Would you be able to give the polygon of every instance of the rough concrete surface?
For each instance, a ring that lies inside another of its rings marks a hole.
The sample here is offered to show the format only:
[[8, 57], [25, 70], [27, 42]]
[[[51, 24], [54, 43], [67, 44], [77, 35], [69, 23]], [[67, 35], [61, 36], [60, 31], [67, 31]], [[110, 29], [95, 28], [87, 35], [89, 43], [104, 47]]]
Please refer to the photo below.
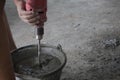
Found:
[[[119, 45], [114, 47], [115, 48], [105, 48], [106, 44], [114, 45], [116, 38], [119, 42], [120, 38], [120, 0], [48, 0], [48, 20], [45, 25], [45, 34], [42, 43], [48, 43], [54, 45], [61, 44], [64, 50], [67, 55], [68, 59], [66, 67], [64, 68], [61, 80], [120, 80], [120, 47]], [[26, 24], [19, 19], [14, 5], [11, 0], [7, 0], [6, 9], [7, 14], [8, 18], [14, 38], [15, 41], [17, 46], [19, 47], [31, 44], [35, 44], [37, 42], [34, 38], [34, 28], [27, 24]]]

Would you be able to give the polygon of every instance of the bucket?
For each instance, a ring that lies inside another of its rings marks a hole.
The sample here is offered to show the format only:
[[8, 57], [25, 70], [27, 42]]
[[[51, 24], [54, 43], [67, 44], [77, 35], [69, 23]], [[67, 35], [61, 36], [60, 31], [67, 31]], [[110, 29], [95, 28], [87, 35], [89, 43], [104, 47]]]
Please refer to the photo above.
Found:
[[[11, 53], [12, 54], [12, 58], [15, 72], [16, 77], [20, 79], [18, 80], [60, 80], [61, 75], [62, 71], [62, 70], [64, 67], [66, 63], [67, 59], [66, 55], [65, 54], [62, 49], [61, 45], [56, 46], [58, 47], [44, 44], [41, 44], [41, 56], [42, 54], [49, 55], [50, 55], [54, 57], [59, 60], [61, 64], [55, 68], [51, 70], [46, 72], [47, 73], [43, 73], [39, 74], [39, 78], [37, 75], [37, 77], [25, 74], [19, 72], [19, 70], [18, 66], [20, 66], [19, 62], [20, 63], [24, 65], [29, 64], [29, 66], [32, 66], [36, 64], [38, 60], [36, 59], [38, 59], [37, 56], [38, 58], [37, 54], [38, 56], [37, 51], [37, 45], [30, 45], [23, 47], [20, 48], [16, 50]], [[28, 61], [25, 61], [26, 60]]]

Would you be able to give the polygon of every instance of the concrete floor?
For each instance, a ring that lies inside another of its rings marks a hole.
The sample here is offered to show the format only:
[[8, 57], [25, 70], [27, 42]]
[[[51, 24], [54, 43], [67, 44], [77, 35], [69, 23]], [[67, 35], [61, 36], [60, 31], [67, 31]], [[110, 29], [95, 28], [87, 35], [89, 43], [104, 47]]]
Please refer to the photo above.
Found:
[[[120, 41], [120, 0], [48, 0], [48, 20], [45, 25], [45, 34], [42, 43], [50, 44], [54, 45], [61, 44], [66, 54], [67, 54], [68, 60], [66, 67], [64, 68], [61, 80], [120, 80], [120, 46], [116, 46], [109, 49], [104, 47], [105, 46], [104, 41], [108, 40], [108, 45], [110, 40], [116, 40]], [[7, 14], [8, 18], [14, 38], [15, 41], [17, 46], [19, 47], [31, 44], [35, 44], [37, 42], [34, 38], [34, 28], [29, 25], [26, 24], [19, 19], [17, 13], [16, 9], [14, 5], [11, 0], [7, 0], [6, 9]], [[111, 45], [113, 43], [111, 42], [110, 42]], [[113, 45], [114, 46], [114, 42]]]

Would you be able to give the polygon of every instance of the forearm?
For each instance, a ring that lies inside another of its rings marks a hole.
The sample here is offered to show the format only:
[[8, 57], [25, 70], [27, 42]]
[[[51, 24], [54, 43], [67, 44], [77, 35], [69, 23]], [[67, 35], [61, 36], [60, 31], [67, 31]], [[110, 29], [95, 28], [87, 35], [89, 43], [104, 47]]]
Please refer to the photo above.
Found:
[[[3, 52], [1, 49], [2, 55], [0, 52], [0, 56], [2, 56], [0, 59], [0, 80], [15, 80], [15, 77], [13, 67], [11, 64], [12, 64], [10, 56], [10, 53], [4, 49], [2, 50], [4, 50]], [[3, 47], [5, 48], [7, 46]]]
[[8, 37], [7, 32], [5, 25], [5, 20], [4, 22], [3, 17], [4, 17], [3, 12], [0, 16], [0, 40], [1, 38], [0, 43], [0, 80], [15, 80], [14, 72], [12, 64], [10, 52], [8, 39], [7, 35]]

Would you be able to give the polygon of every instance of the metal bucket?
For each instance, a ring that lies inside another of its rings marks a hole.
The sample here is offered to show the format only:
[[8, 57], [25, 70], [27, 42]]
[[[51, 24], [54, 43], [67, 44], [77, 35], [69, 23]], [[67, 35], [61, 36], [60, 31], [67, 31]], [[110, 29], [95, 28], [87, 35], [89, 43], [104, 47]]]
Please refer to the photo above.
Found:
[[54, 56], [59, 59], [61, 63], [60, 66], [53, 70], [49, 72], [44, 74], [40, 74], [40, 77], [38, 78], [27, 75], [22, 74], [18, 73], [18, 69], [16, 68], [16, 64], [17, 66], [19, 62], [23, 61], [23, 60], [28, 58], [32, 58], [30, 62], [29, 60], [29, 64], [33, 65], [35, 62], [34, 56], [35, 57], [37, 57], [37, 45], [31, 45], [23, 47], [20, 48], [12, 52], [12, 58], [14, 66], [16, 77], [20, 79], [18, 80], [60, 80], [60, 75], [61, 77], [62, 70], [64, 67], [66, 63], [67, 59], [65, 54], [62, 49], [61, 45], [58, 45], [57, 47], [49, 45], [41, 44], [41, 54], [48, 54]]

